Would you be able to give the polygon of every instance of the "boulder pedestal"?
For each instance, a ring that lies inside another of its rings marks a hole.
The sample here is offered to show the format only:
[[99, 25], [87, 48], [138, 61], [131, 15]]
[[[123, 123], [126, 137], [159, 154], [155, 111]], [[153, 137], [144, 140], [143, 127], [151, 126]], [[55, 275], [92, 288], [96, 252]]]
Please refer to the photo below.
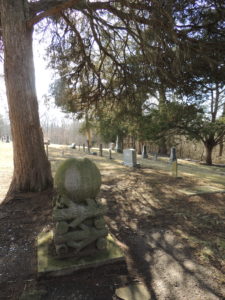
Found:
[[38, 273], [38, 277], [52, 277], [68, 275], [82, 269], [93, 268], [109, 264], [116, 263], [124, 261], [124, 255], [116, 240], [112, 235], [108, 234], [107, 239], [107, 246], [105, 250], [95, 253], [91, 255], [79, 258], [80, 259], [75, 258], [59, 259], [54, 255], [53, 250], [53, 230], [48, 232], [43, 232], [38, 235], [37, 246]]

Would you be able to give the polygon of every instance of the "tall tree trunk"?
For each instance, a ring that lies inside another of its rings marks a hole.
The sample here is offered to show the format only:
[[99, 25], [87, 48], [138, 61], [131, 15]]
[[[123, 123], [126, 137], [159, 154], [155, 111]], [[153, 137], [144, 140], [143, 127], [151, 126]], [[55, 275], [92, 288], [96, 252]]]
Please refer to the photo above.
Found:
[[206, 158], [205, 156], [206, 164], [208, 165], [212, 165], [212, 150], [213, 152], [214, 145], [213, 145], [210, 143], [206, 143], [208, 142], [204, 143], [206, 151]]
[[166, 142], [166, 138], [164, 137], [162, 137], [158, 143], [159, 147], [158, 153], [162, 155], [167, 155], [168, 153], [167, 145]]
[[142, 141], [141, 143], [138, 139], [138, 141], [136, 141], [136, 144], [137, 154], [141, 155], [142, 153]]
[[27, 8], [24, 0], [0, 0], [1, 16], [1, 20], [3, 32], [4, 54], [4, 60], [5, 77], [11, 127], [13, 144], [14, 162], [14, 172], [12, 181], [8, 195], [14, 192], [27, 191], [41, 191], [52, 185], [52, 180], [50, 164], [47, 159], [45, 152], [43, 140], [43, 134], [40, 125], [38, 110], [38, 106], [36, 94], [33, 57], [32, 44], [32, 29], [28, 28], [26, 24], [27, 18]]
[[[159, 89], [159, 109], [161, 115], [165, 114], [166, 110], [166, 90], [162, 84], [161, 85]], [[167, 155], [168, 150], [167, 147], [166, 138], [164, 137], [162, 137], [159, 142], [158, 145], [159, 145], [159, 149], [158, 153], [162, 155]]]

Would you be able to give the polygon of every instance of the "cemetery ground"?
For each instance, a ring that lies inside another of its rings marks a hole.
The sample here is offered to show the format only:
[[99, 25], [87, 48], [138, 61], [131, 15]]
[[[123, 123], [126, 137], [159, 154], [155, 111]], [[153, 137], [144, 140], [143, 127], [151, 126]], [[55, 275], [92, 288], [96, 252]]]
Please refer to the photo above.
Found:
[[[35, 194], [20, 194], [7, 204], [0, 206], [0, 299], [19, 299], [23, 293], [22, 299], [92, 299], [96, 300], [121, 299], [127, 299], [121, 291], [120, 287], [140, 286], [140, 299], [179, 300], [177, 299], [198, 300], [225, 299], [225, 193], [225, 168], [221, 166], [206, 166], [192, 161], [178, 160], [178, 177], [172, 177], [167, 158], [161, 158], [154, 162], [153, 158], [142, 159], [138, 155], [139, 168], [133, 168], [125, 167], [122, 163], [122, 155], [113, 153], [113, 159], [109, 160], [107, 151], [103, 152], [103, 157], [91, 155], [78, 150], [71, 149], [66, 146], [49, 145], [49, 153], [53, 174], [61, 161], [70, 157], [87, 157], [94, 161], [100, 169], [102, 176], [102, 184], [99, 198], [107, 204], [108, 210], [105, 218], [110, 231], [117, 239], [125, 255], [125, 262], [96, 268], [78, 271], [72, 275], [55, 278], [37, 278], [37, 266], [36, 239], [38, 234], [52, 227], [51, 213], [52, 205], [51, 199], [52, 195], [51, 191]], [[0, 199], [2, 201], [9, 185], [12, 172], [12, 153], [11, 144], [0, 143]], [[133, 296], [132, 300], [138, 299]]]

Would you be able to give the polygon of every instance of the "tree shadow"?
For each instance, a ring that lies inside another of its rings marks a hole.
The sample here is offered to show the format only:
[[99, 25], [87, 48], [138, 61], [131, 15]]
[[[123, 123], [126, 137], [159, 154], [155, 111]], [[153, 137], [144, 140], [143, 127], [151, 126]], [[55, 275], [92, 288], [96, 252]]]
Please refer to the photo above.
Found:
[[[222, 272], [222, 265], [224, 257], [222, 249], [218, 250], [211, 237], [217, 233], [223, 236], [224, 228], [224, 195], [201, 195], [188, 197], [176, 192], [173, 182], [164, 175], [159, 175], [150, 173], [146, 174], [143, 170], [130, 171], [126, 178], [122, 176], [109, 180], [104, 181], [102, 196], [107, 199], [109, 210], [106, 218], [111, 232], [125, 245], [128, 268], [130, 273], [143, 281], [148, 289], [152, 299], [180, 299], [181, 295], [186, 299], [195, 299], [190, 296], [195, 294], [206, 299], [223, 299], [225, 292], [224, 286], [220, 286], [225, 278]], [[210, 251], [210, 258], [206, 255], [203, 260], [199, 260], [198, 254], [204, 256], [204, 247]], [[180, 186], [190, 186], [196, 184], [190, 178], [189, 182], [179, 182]], [[218, 282], [218, 275], [222, 281]]]

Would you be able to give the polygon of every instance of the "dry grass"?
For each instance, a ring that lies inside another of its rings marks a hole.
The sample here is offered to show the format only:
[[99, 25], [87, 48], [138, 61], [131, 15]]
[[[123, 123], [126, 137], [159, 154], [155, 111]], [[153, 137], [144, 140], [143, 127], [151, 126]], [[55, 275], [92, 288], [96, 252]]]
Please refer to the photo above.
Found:
[[[152, 159], [143, 159], [138, 155], [138, 161], [141, 165], [142, 169], [146, 174], [154, 172], [165, 176], [163, 184], [166, 191], [166, 184], [170, 187], [170, 179], [174, 188], [184, 194], [194, 194], [198, 192], [212, 192], [225, 190], [225, 168], [212, 166], [212, 167], [201, 165], [197, 163], [183, 160], [179, 160], [178, 171], [178, 176], [182, 177], [182, 181], [178, 179], [175, 180], [171, 175], [171, 166], [168, 162], [168, 158], [161, 158], [156, 161]], [[0, 202], [4, 198], [11, 180], [13, 169], [13, 160], [12, 143], [9, 144], [0, 142]], [[113, 153], [113, 159], [109, 160], [109, 154], [106, 149], [103, 153], [103, 157], [89, 155], [87, 156], [96, 163], [100, 169], [103, 176], [112, 177], [116, 177], [121, 173], [126, 173], [131, 170], [122, 164], [122, 155], [117, 153]], [[83, 150], [78, 150], [71, 149], [67, 146], [53, 144], [49, 146], [49, 158], [51, 162], [53, 175], [54, 176], [55, 171], [60, 162], [67, 158], [74, 157], [81, 158], [88, 155]], [[97, 148], [92, 150], [98, 152]]]

